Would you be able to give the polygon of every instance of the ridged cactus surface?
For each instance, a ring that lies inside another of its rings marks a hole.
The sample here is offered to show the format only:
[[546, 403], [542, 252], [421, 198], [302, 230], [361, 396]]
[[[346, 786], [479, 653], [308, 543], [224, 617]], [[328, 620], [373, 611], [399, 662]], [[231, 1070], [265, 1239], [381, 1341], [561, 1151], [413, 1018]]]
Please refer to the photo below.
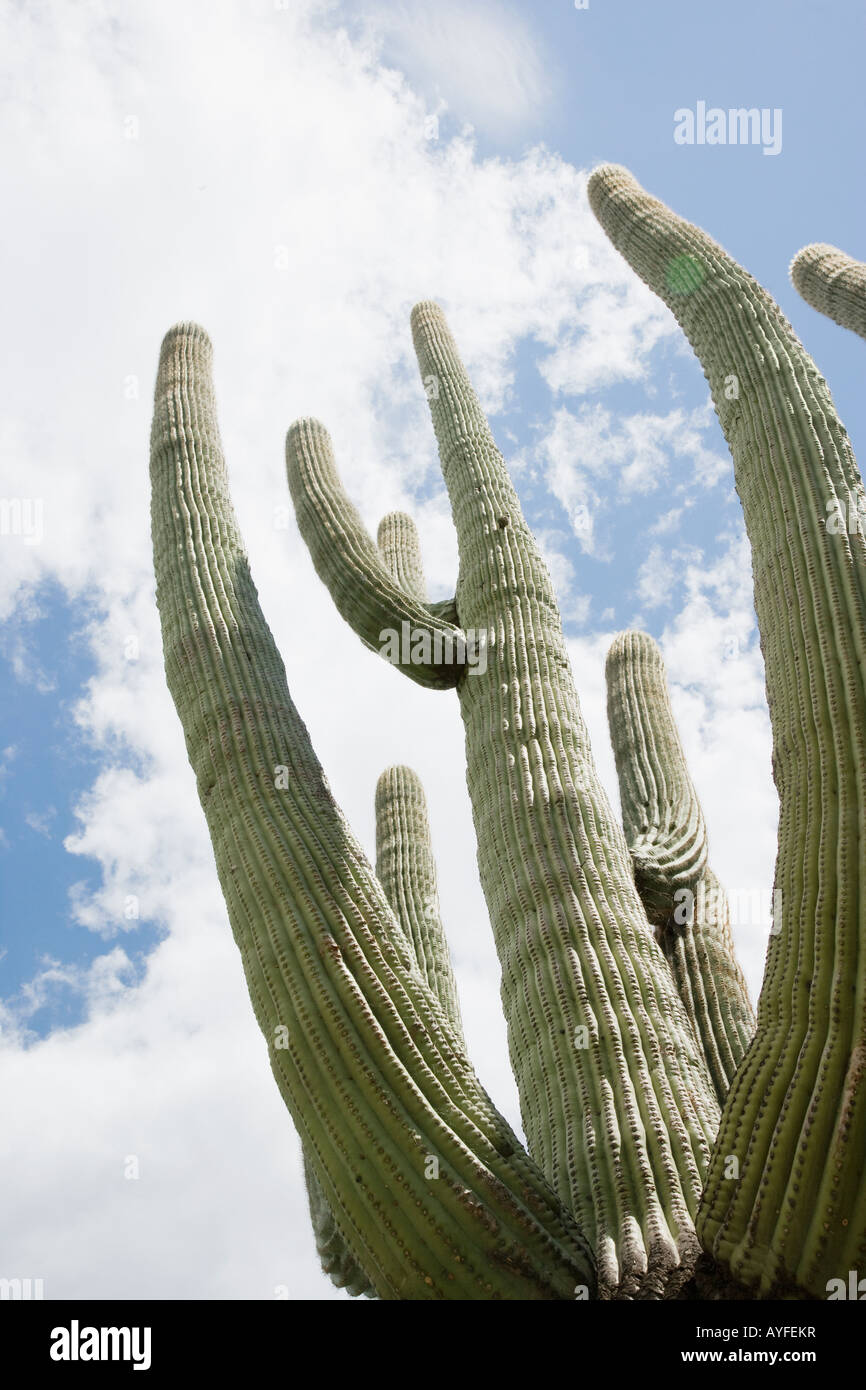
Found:
[[[466, 734], [467, 776], [478, 844], [478, 863], [502, 967], [502, 994], [528, 1149], [593, 1243], [602, 1293], [659, 1297], [689, 1278], [697, 1253], [693, 1224], [717, 1120], [717, 1105], [704, 1059], [635, 888], [628, 848], [597, 775], [569, 666], [553, 585], [439, 306], [423, 302], [411, 314], [421, 378], [437, 383], [429, 398], [461, 557], [454, 611], [459, 629], [485, 657], [463, 667], [456, 682]], [[330, 539], [356, 515], [337, 478], [325, 428], [307, 420], [289, 431], [286, 462], [301, 531], [344, 616], [364, 637], [364, 616], [381, 585], [377, 573], [368, 570], [370, 593], [345, 604], [343, 570], [349, 559], [334, 554]], [[414, 621], [409, 602], [398, 621]]]
[[[317, 571], [361, 641], [425, 687], [458, 692], [480, 873], [500, 962], [509, 1045], [529, 1154], [496, 1110], [467, 1061], [451, 961], [440, 916], [423, 789], [409, 768], [389, 768], [377, 786], [377, 874], [343, 821], [288, 691], [284, 667], [262, 616], [230, 502], [213, 401], [210, 342], [194, 324], [171, 330], [161, 350], [152, 441], [154, 556], [168, 680], [183, 726], [230, 919], [275, 1077], [301, 1137], [315, 1234], [323, 1265], [342, 1288], [387, 1299], [666, 1298], [714, 1289], [724, 1296], [818, 1297], [866, 1261], [866, 1002], [866, 544], [862, 531], [825, 525], [828, 513], [866, 513], [866, 494], [826, 384], [771, 297], [711, 239], [644, 192], [625, 169], [605, 165], [589, 179], [589, 202], [614, 245], [675, 314], [702, 363], [731, 453], [751, 547], [780, 809], [774, 921], [756, 1025], [732, 948], [724, 890], [709, 866], [705, 822], [673, 718], [660, 651], [645, 634], [622, 634], [608, 656], [609, 712], [626, 829], [615, 822], [591, 754], [550, 577], [439, 306], [419, 303], [410, 321], [456, 527], [460, 565], [453, 599], [428, 602], [417, 532], [405, 513], [389, 513], [373, 541], [343, 489], [326, 428], [307, 418], [289, 429], [285, 459], [299, 526]], [[858, 272], [821, 254], [795, 272], [841, 321], [856, 326]], [[675, 917], [684, 890], [694, 898], [691, 922]]]
[[734, 1075], [753, 1034], [755, 1021], [746, 983], [735, 956], [726, 891], [707, 864], [708, 850], [705, 820], [688, 768], [671, 706], [663, 657], [650, 635], [634, 631], [617, 635], [607, 656], [608, 718], [619, 781], [624, 829], [634, 865], [637, 886], [707, 1060], [719, 1102], [723, 1104]]
[[839, 324], [866, 338], [866, 265], [833, 246], [821, 243], [816, 243], [803, 248], [791, 262], [790, 273], [794, 286], [807, 303]]
[[388, 900], [413, 948], [419, 971], [441, 1004], [455, 1032], [462, 1039], [462, 1026], [457, 989], [447, 939], [441, 918], [435, 861], [433, 857], [425, 794], [419, 778], [410, 768], [399, 766], [387, 769], [380, 778], [376, 790], [376, 872]]
[[864, 981], [866, 974], [866, 547], [862, 533], [832, 535], [823, 524], [829, 503], [862, 510], [863, 483], [825, 381], [771, 297], [705, 233], [672, 213], [618, 166], [604, 166], [589, 179], [590, 203], [613, 244], [676, 315], [703, 366], [729, 447], [752, 551], [755, 604], [764, 655], [780, 816], [775, 885], [782, 906], [770, 940], [755, 1037], [728, 1095], [697, 1227], [705, 1246], [738, 1280], [764, 1294], [794, 1288], [823, 1297], [829, 1279], [861, 1266], [866, 1252], [866, 1125]]
[[168, 682], [177, 707], [214, 847], [217, 870], [272, 1068], [342, 1240], [382, 1298], [573, 1298], [575, 1286], [594, 1287], [592, 1267], [582, 1236], [479, 1083], [443, 1010], [418, 970], [412, 949], [369, 864], [338, 811], [287, 688], [285, 670], [260, 609], [231, 505], [216, 419], [209, 340], [196, 325], [180, 325], [166, 336], [160, 357], [152, 438], [153, 544]]

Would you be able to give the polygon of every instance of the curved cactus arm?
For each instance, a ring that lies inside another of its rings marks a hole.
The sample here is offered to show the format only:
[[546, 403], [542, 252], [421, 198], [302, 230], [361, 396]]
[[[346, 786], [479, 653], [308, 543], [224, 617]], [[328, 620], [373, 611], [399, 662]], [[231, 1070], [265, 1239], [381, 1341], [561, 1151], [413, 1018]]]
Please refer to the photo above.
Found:
[[157, 380], [151, 458], [154, 559], [168, 683], [175, 701], [213, 843], [216, 865], [257, 1019], [267, 1041], [272, 1069], [346, 1245], [381, 1298], [571, 1298], [576, 1284], [592, 1286], [591, 1263], [576, 1228], [479, 1083], [438, 1003], [416, 969], [410, 948], [377, 880], [335, 803], [288, 690], [284, 667], [260, 609], [231, 504], [216, 420], [209, 340], [195, 325], [179, 325], [163, 341]]
[[817, 242], [804, 248], [791, 261], [790, 272], [793, 285], [804, 300], [814, 308], [832, 319], [838, 324], [866, 339], [866, 263], [859, 262], [835, 247]]
[[730, 928], [727, 895], [707, 864], [707, 838], [703, 814], [688, 768], [672, 711], [662, 654], [650, 635], [640, 632], [626, 632], [616, 636], [607, 656], [608, 717], [620, 788], [624, 829], [634, 863], [636, 883], [703, 1049], [720, 1104], [724, 1101], [735, 1072], [754, 1033], [755, 1021], [746, 983], [735, 957]]
[[389, 660], [419, 684], [441, 690], [455, 686], [466, 660], [462, 632], [437, 608], [429, 606], [394, 578], [340, 482], [329, 433], [317, 420], [305, 419], [293, 423], [286, 438], [286, 458], [288, 481], [299, 527], [317, 572], [329, 590], [338, 610], [367, 647]]
[[403, 930], [412, 944], [421, 974], [440, 1002], [456, 1034], [462, 1039], [463, 1035], [457, 988], [447, 941], [440, 914], [435, 861], [433, 857], [425, 793], [419, 777], [407, 766], [390, 767], [380, 776], [376, 790], [376, 874]]
[[479, 867], [502, 969], [502, 992], [511, 1054], [530, 1151], [594, 1241], [601, 1289], [605, 1295], [659, 1297], [687, 1278], [698, 1249], [693, 1224], [719, 1112], [703, 1058], [636, 891], [627, 847], [596, 772], [571, 673], [551, 580], [439, 306], [423, 302], [412, 311], [412, 326], [422, 379], [436, 379], [437, 391], [428, 396], [459, 541], [458, 615], [466, 636], [486, 634], [486, 663], [470, 669], [457, 686], [466, 733], [467, 775], [477, 837]]
[[765, 1294], [791, 1287], [825, 1297], [828, 1280], [860, 1267], [866, 1254], [866, 1185], [862, 1180], [866, 1139], [866, 683], [866, 542], [861, 531], [824, 525], [828, 514], [863, 513], [864, 491], [849, 442], [825, 382], [771, 297], [709, 237], [645, 193], [625, 169], [605, 165], [589, 179], [590, 204], [615, 246], [674, 312], [702, 363], [730, 449], [752, 549], [756, 609], [764, 654], [780, 815], [775, 887], [782, 903], [771, 933], [756, 1035], [728, 1094], [698, 1224], [705, 1247], [741, 1281]]

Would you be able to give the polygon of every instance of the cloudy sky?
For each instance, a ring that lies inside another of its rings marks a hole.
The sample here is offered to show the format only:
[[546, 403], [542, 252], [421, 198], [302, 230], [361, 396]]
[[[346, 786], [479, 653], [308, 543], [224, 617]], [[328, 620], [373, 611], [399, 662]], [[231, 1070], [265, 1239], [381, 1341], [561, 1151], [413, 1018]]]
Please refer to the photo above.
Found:
[[[617, 801], [604, 709], [603, 662], [613, 632], [641, 625], [662, 642], [685, 746], [708, 819], [712, 861], [739, 905], [736, 942], [755, 997], [760, 987], [774, 859], [776, 804], [748, 555], [729, 457], [701, 373], [670, 316], [607, 245], [585, 202], [586, 173], [602, 159], [625, 163], [652, 192], [709, 230], [773, 292], [826, 375], [856, 445], [865, 428], [861, 345], [801, 303], [787, 282], [787, 263], [804, 242], [830, 240], [862, 258], [863, 6], [743, 0], [701, 10], [687, 1], [437, 0], [437, 4], [316, 0], [1, 1], [0, 142], [3, 162], [0, 497], [8, 503], [0, 543], [0, 1071], [4, 1116], [0, 1146], [2, 1276], [43, 1278], [47, 1297], [342, 1298], [318, 1272], [307, 1221], [297, 1141], [273, 1083], [226, 918], [180, 729], [164, 683], [150, 556], [147, 440], [159, 340], [173, 321], [194, 318], [212, 335], [221, 424], [237, 508], [264, 608], [285, 657], [291, 688], [339, 802], [372, 854], [372, 790], [384, 765], [410, 762], [424, 778], [470, 1048], [482, 1078], [513, 1124], [519, 1123], [498, 998], [499, 972], [477, 878], [457, 699], [417, 688], [359, 645], [316, 578], [288, 508], [282, 440], [293, 418], [315, 414], [330, 427], [345, 481], [371, 527], [395, 506], [417, 516], [433, 598], [453, 593], [457, 550], [407, 326], [412, 303], [432, 297], [444, 305], [555, 578], [579, 692], [602, 776]], [[674, 113], [699, 105], [781, 111], [781, 149], [676, 143]]]

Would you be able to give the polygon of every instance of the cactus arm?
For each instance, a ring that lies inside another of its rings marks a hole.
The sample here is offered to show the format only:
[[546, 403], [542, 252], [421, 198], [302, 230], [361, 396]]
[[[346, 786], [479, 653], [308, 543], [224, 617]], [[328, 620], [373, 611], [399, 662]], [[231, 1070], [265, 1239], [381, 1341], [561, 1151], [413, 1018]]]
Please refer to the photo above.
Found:
[[675, 916], [660, 937], [662, 948], [671, 966], [679, 991], [702, 1045], [720, 1104], [724, 1103], [736, 1072], [755, 1033], [755, 1016], [745, 979], [736, 957], [730, 926], [730, 912], [727, 894], [709, 866], [694, 887], [694, 899], [689, 918], [681, 924]]
[[414, 308], [412, 326], [421, 375], [438, 383], [430, 404], [459, 541], [458, 617], [465, 633], [488, 634], [486, 670], [470, 669], [457, 685], [466, 733], [467, 777], [476, 829], [479, 869], [502, 967], [502, 992], [512, 1059], [530, 1151], [594, 1240], [601, 1288], [606, 1295], [655, 1297], [671, 1292], [688, 1273], [698, 1245], [692, 1228], [718, 1112], [705, 1065], [663, 955], [654, 939], [636, 891], [628, 851], [596, 773], [570, 670], [552, 583], [442, 314], [434, 303]]
[[723, 1103], [734, 1074], [754, 1033], [755, 1019], [744, 978], [734, 955], [726, 893], [707, 865], [707, 838], [703, 814], [688, 768], [671, 707], [663, 659], [657, 644], [646, 633], [628, 632], [615, 637], [607, 658], [608, 717], [618, 776], [625, 833], [633, 858], [637, 886], [704, 1052], [719, 1102]]
[[792, 283], [803, 299], [815, 309], [831, 318], [838, 324], [866, 339], [866, 263], [859, 262], [833, 246], [817, 243], [803, 248], [792, 260], [790, 270]]
[[574, 1285], [594, 1282], [585, 1246], [574, 1225], [478, 1082], [453, 1031], [414, 964], [408, 944], [376, 878], [338, 810], [287, 688], [284, 667], [261, 612], [230, 501], [214, 406], [209, 340], [196, 325], [180, 325], [164, 339], [157, 378], [151, 460], [154, 558], [168, 682], [184, 729], [230, 920], [274, 1074], [344, 1240], [381, 1298], [573, 1298]]
[[[439, 909], [435, 864], [431, 847], [425, 795], [419, 777], [407, 767], [391, 767], [381, 774], [376, 790], [376, 875], [413, 951], [415, 964], [442, 1006], [456, 1036], [464, 1042], [457, 990]], [[365, 1295], [375, 1297], [375, 1292], [343, 1239], [309, 1156], [304, 1152], [304, 1169], [311, 1219], [321, 1266], [336, 1286], [347, 1290], [352, 1296]], [[389, 563], [393, 555], [395, 576], [404, 583], [414, 580], [418, 596], [423, 601], [426, 592], [414, 524], [397, 512], [385, 519], [395, 545], [383, 558]], [[378, 542], [382, 548], [383, 521]], [[413, 562], [403, 569], [402, 560]]]
[[645, 633], [627, 632], [616, 637], [607, 656], [608, 719], [620, 788], [624, 830], [634, 864], [637, 884], [650, 921], [657, 926], [667, 921], [674, 909], [674, 893], [681, 887], [692, 888], [707, 865], [707, 836], [702, 810], [689, 773], [669, 702], [663, 662], [656, 644]]
[[[855, 504], [861, 514], [865, 494], [849, 442], [822, 377], [770, 296], [711, 239], [644, 192], [627, 170], [605, 165], [589, 179], [589, 202], [612, 242], [676, 315], [703, 366], [730, 449], [752, 550], [756, 609], [764, 654], [780, 820], [775, 885], [782, 903], [769, 946], [756, 1035], [729, 1091], [697, 1226], [706, 1248], [741, 1282], [765, 1295], [791, 1288], [824, 1297], [828, 1280], [860, 1267], [866, 1250], [866, 1188], [861, 1174], [866, 1141], [866, 1020], [863, 1015], [866, 968], [866, 542], [860, 531], [835, 533], [824, 523], [829, 510]], [[738, 1161], [739, 1177], [731, 1177], [731, 1158]]]
[[456, 983], [439, 907], [436, 867], [432, 852], [425, 794], [420, 779], [409, 767], [398, 766], [387, 769], [379, 779], [376, 790], [376, 875], [394, 912], [413, 948], [420, 972], [440, 1002], [456, 1034], [462, 1039], [463, 1033]]
[[412, 518], [403, 512], [396, 511], [387, 514], [379, 524], [377, 541], [383, 564], [399, 587], [422, 604], [427, 604], [427, 590], [423, 567], [418, 531]]
[[421, 601], [411, 589], [405, 589], [384, 562], [382, 552], [369, 536], [355, 507], [344, 490], [336, 468], [332, 444], [327, 430], [315, 420], [305, 419], [293, 423], [286, 438], [287, 475], [299, 527], [317, 572], [331, 593], [337, 609], [369, 649], [386, 656], [418, 684], [441, 690], [455, 686], [465, 659], [462, 635], [439, 605], [434, 608]]

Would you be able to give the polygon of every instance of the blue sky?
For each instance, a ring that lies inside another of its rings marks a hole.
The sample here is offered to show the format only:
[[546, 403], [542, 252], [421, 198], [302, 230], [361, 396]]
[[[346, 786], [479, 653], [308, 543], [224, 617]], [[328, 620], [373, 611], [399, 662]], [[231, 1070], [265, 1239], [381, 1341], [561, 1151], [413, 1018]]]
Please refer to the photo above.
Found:
[[[746, 551], [730, 462], [699, 367], [669, 317], [604, 242], [582, 194], [586, 173], [601, 160], [625, 163], [649, 190], [712, 234], [771, 290], [826, 375], [856, 448], [863, 435], [862, 344], [800, 302], [787, 279], [789, 259], [807, 241], [829, 241], [863, 258], [863, 7], [857, 4], [739, 3], [703, 8], [673, 0], [463, 4], [158, 2], [137, 15], [110, 0], [103, 5], [7, 7], [0, 18], [1, 112], [12, 216], [0, 232], [9, 279], [0, 441], [3, 497], [42, 499], [46, 531], [38, 545], [5, 534], [0, 599], [3, 1054], [32, 1105], [7, 1150], [11, 1177], [28, 1174], [35, 1202], [54, 1180], [40, 1131], [56, 1101], [58, 1057], [71, 1068], [89, 1123], [57, 1157], [88, 1194], [75, 1229], [104, 1262], [36, 1250], [24, 1226], [5, 1232], [23, 1264], [48, 1268], [57, 1291], [96, 1295], [109, 1277], [131, 1297], [165, 1285], [150, 1231], [187, 1202], [192, 1131], [211, 1135], [211, 1179], [187, 1222], [216, 1245], [207, 1268], [184, 1255], [166, 1296], [267, 1296], [271, 1283], [330, 1297], [311, 1264], [295, 1145], [263, 1064], [173, 709], [164, 690], [150, 569], [146, 454], [151, 391], [161, 333], [180, 317], [200, 319], [215, 342], [221, 421], [239, 514], [266, 612], [285, 653], [291, 685], [337, 796], [367, 848], [372, 848], [372, 787], [387, 761], [410, 761], [425, 776], [472, 1055], [498, 1101], [517, 1122], [498, 1009], [498, 974], [477, 882], [456, 709], [446, 699], [406, 687], [347, 633], [320, 587], [286, 511], [281, 441], [292, 417], [318, 413], [332, 429], [345, 479], [371, 526], [394, 505], [419, 516], [432, 593], [443, 597], [456, 576], [456, 548], [407, 330], [411, 302], [433, 296], [445, 305], [556, 581], [578, 685], [602, 777], [617, 796], [604, 720], [603, 651], [616, 629], [640, 624], [662, 641], [686, 748], [706, 808], [715, 865], [735, 893], [770, 893], [775, 827], [769, 737]], [[287, 1205], [263, 1254], [251, 1208], [223, 1236], [246, 1245], [233, 1264], [213, 1230], [213, 1211], [239, 1162], [255, 1162], [254, 1136], [274, 1155], [261, 1189], [289, 1174]], [[697, 105], [781, 109], [782, 150], [674, 143], [674, 112]], [[132, 1212], [93, 1175], [116, 1153], [148, 1143], [163, 1186]], [[104, 1098], [130, 1040], [148, 1121]], [[758, 991], [767, 924], [744, 921], [737, 942], [754, 993]], [[119, 1224], [138, 1253], [138, 1274], [117, 1267], [106, 1233]], [[234, 1105], [240, 1147], [217, 1155], [222, 1109]], [[279, 1274], [287, 1233], [299, 1244], [296, 1265]]]

